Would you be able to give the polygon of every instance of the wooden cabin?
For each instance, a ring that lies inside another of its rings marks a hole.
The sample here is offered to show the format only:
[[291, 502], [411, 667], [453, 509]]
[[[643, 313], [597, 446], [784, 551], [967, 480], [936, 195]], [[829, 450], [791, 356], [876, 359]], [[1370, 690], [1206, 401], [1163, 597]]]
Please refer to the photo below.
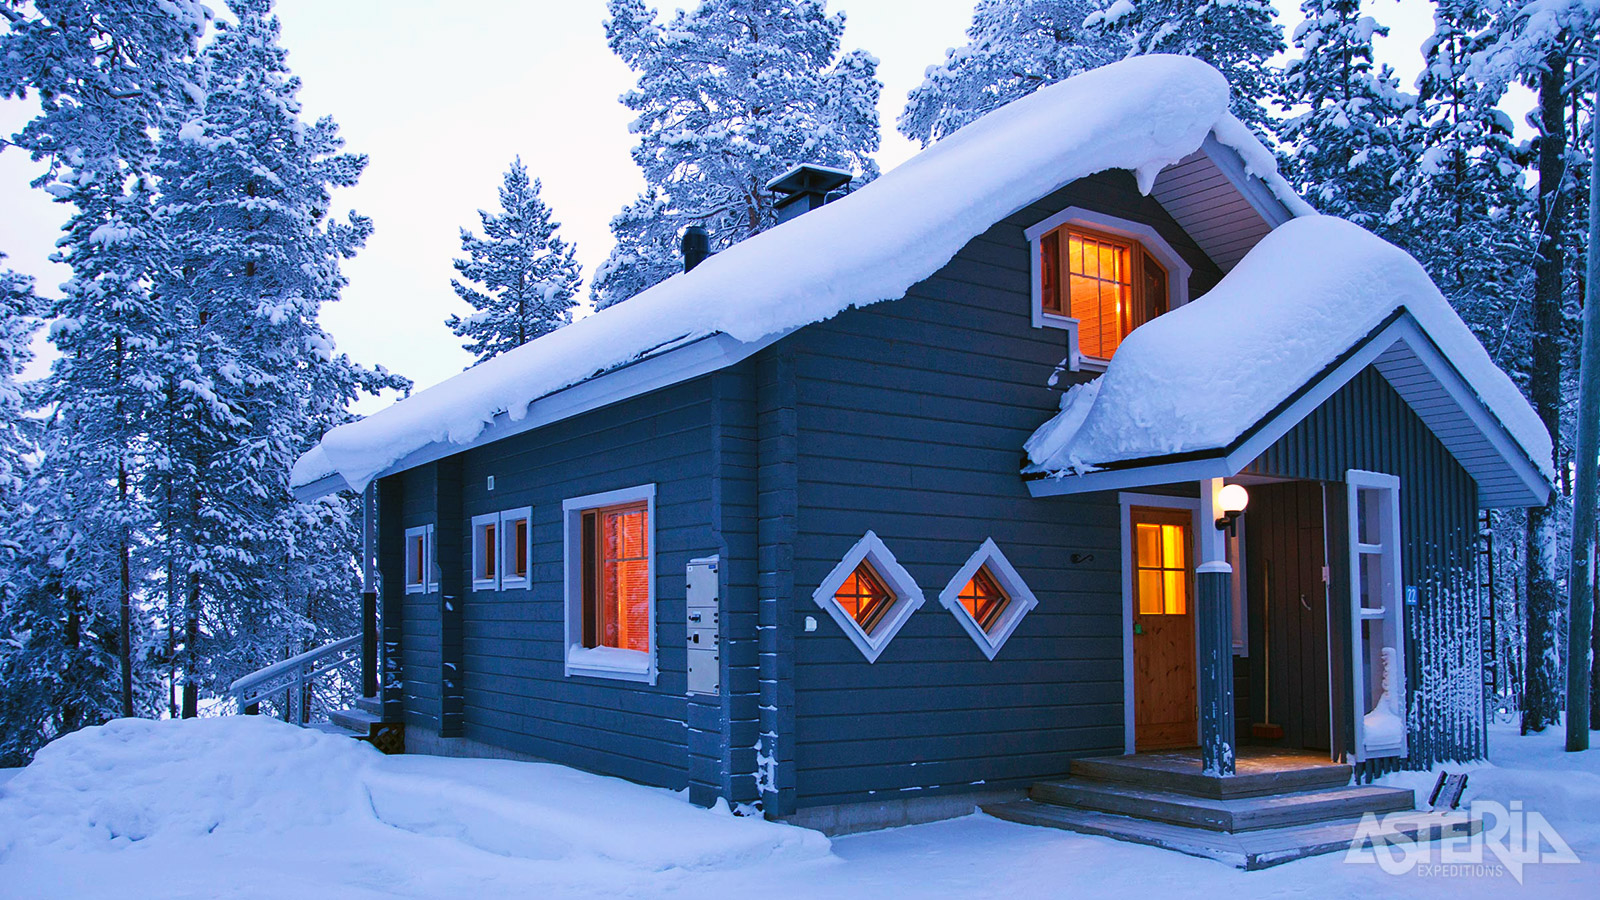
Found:
[[[1062, 780], [1087, 759], [1161, 759], [1228, 793], [1286, 759], [1333, 787], [1363, 775], [1485, 755], [1481, 596], [1473, 572], [1481, 509], [1543, 503], [1551, 461], [1532, 412], [1409, 257], [1352, 225], [1319, 217], [1272, 170], [1270, 154], [1229, 114], [1222, 76], [1196, 60], [1152, 56], [1096, 70], [1009, 105], [842, 198], [827, 170], [788, 179], [799, 215], [647, 291], [328, 435], [295, 469], [300, 495], [365, 488], [376, 501], [379, 693], [366, 703], [375, 720], [403, 724], [406, 751], [549, 760], [836, 832], [961, 814]], [[1108, 95], [1116, 111], [1082, 113]]]

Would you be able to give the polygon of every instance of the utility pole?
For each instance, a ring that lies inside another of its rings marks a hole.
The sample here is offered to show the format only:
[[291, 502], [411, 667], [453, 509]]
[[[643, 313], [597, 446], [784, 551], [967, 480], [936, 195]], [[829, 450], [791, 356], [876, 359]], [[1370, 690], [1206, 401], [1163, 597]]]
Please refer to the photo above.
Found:
[[[1600, 154], [1600, 88], [1596, 88], [1591, 117], [1591, 162], [1586, 276], [1578, 393], [1578, 417], [1575, 456], [1575, 476], [1570, 561], [1567, 665], [1566, 751], [1573, 752], [1589, 749], [1591, 642], [1595, 599], [1594, 582], [1597, 481], [1600, 477], [1600, 390], [1600, 173], [1594, 166]], [[1594, 63], [1574, 82], [1573, 91], [1594, 78], [1600, 64]]]

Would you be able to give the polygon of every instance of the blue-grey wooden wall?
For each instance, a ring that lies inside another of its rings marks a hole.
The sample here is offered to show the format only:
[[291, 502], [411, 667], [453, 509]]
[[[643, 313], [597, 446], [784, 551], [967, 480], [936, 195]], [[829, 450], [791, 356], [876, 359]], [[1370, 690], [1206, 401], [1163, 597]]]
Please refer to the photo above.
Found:
[[[1061, 387], [1087, 376], [1066, 376], [1055, 390], [1047, 382], [1065, 353], [1065, 332], [1031, 327], [1030, 252], [1023, 228], [1073, 205], [1153, 225], [1195, 269], [1191, 294], [1204, 293], [1221, 275], [1180, 228], [1122, 172], [1086, 178], [1006, 218], [973, 241], [935, 276], [913, 287], [904, 299], [851, 311], [786, 338], [770, 366], [775, 378], [792, 367], [795, 440], [794, 500], [763, 499], [763, 512], [793, 510], [797, 528], [787, 585], [792, 603], [774, 605], [774, 643], [786, 632], [793, 641], [792, 726], [784, 720], [786, 697], [774, 690], [771, 732], [794, 734], [792, 752], [778, 740], [780, 813], [788, 808], [1020, 786], [1064, 771], [1070, 756], [1122, 752], [1123, 742], [1119, 512], [1114, 495], [1032, 499], [1019, 475], [1025, 437], [1056, 410]], [[921, 586], [928, 600], [872, 665], [812, 600], [811, 593], [844, 553], [869, 529], [877, 533]], [[994, 661], [989, 661], [936, 596], [986, 537], [996, 541], [1040, 600]], [[781, 447], [781, 416], [773, 412], [772, 447]], [[810, 634], [802, 626], [808, 615], [819, 624]]]
[[1344, 479], [1351, 468], [1399, 476], [1404, 584], [1417, 587], [1417, 607], [1406, 607], [1407, 669], [1413, 714], [1409, 718], [1411, 755], [1409, 760], [1375, 760], [1362, 767], [1367, 776], [1403, 767], [1425, 768], [1439, 761], [1479, 759], [1486, 753], [1481, 651], [1483, 609], [1474, 574], [1478, 492], [1470, 476], [1376, 370], [1365, 370], [1271, 447], [1246, 470], [1258, 474], [1331, 481], [1327, 507], [1334, 670], [1336, 674], [1335, 740], [1347, 749], [1353, 740], [1349, 710], [1353, 700], [1348, 641], [1337, 640], [1350, 630], [1348, 545]]
[[[726, 406], [738, 414], [740, 385], [736, 376], [715, 375], [687, 382], [389, 477], [401, 485], [401, 528], [434, 523], [442, 551], [454, 540], [459, 551], [439, 558], [465, 595], [460, 607], [461, 709], [458, 729], [441, 717], [442, 621], [449, 613], [438, 594], [402, 595], [401, 652], [407, 727], [452, 735], [570, 765], [676, 789], [688, 787], [691, 769], [685, 650], [684, 573], [687, 560], [723, 550], [712, 524], [718, 517], [733, 530], [753, 534], [752, 501], [733, 486], [715, 496], [712, 475], [715, 465], [738, 466], [750, 453], [754, 426], [746, 421], [741, 438], [715, 439]], [[560, 505], [567, 498], [649, 483], [656, 484], [656, 649], [660, 672], [656, 685], [564, 675], [563, 536]], [[470, 517], [525, 506], [533, 507], [532, 589], [470, 591]], [[720, 727], [699, 750], [718, 759], [701, 765], [701, 777], [714, 780], [737, 750]], [[440, 508], [439, 466], [458, 470], [457, 498]], [[751, 548], [734, 540], [733, 547], [747, 559], [731, 569], [745, 586], [754, 580]], [[385, 554], [385, 582], [400, 585], [402, 557]], [[745, 750], [753, 756], [753, 702], [743, 709]], [[718, 377], [728, 382], [720, 402], [711, 388]], [[753, 677], [745, 678], [749, 694], [754, 695]]]

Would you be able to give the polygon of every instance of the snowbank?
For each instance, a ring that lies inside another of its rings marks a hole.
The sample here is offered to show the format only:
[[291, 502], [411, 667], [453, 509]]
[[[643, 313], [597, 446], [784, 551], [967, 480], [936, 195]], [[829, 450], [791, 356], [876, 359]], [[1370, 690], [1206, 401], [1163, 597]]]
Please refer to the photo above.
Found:
[[1106, 463], [1226, 447], [1401, 307], [1407, 309], [1549, 480], [1554, 481], [1549, 435], [1514, 383], [1495, 363], [1411, 256], [1352, 223], [1322, 215], [1293, 219], [1265, 237], [1205, 296], [1137, 328], [1119, 347], [1105, 374], [1092, 387], [1065, 392], [1060, 413], [1032, 434], [1025, 446], [1034, 472], [1078, 473]]
[[31, 764], [0, 788], [0, 866], [22, 858], [119, 852], [135, 847], [193, 848], [193, 853], [274, 839], [293, 841], [320, 830], [346, 834], [353, 847], [411, 835], [465, 850], [527, 861], [557, 863], [576, 872], [728, 869], [766, 861], [797, 862], [828, 858], [831, 843], [819, 833], [691, 805], [682, 795], [550, 764], [418, 756], [384, 757], [365, 743], [260, 717], [230, 717], [180, 721], [118, 720], [66, 736], [43, 749]]
[[259, 717], [227, 717], [170, 722], [126, 718], [70, 734], [44, 747], [29, 766], [0, 788], [0, 860], [23, 847], [80, 852], [116, 850], [146, 840], [185, 841], [216, 834], [262, 834], [327, 823], [349, 816], [366, 801], [358, 774], [380, 755], [368, 745]]
[[1311, 211], [1275, 172], [1270, 154], [1228, 112], [1228, 87], [1220, 72], [1193, 58], [1151, 55], [1116, 63], [1048, 87], [986, 115], [852, 194], [708, 258], [691, 273], [677, 275], [641, 294], [477, 366], [360, 421], [335, 428], [296, 464], [291, 480], [298, 488], [336, 471], [357, 490], [404, 456], [436, 442], [469, 443], [500, 413], [520, 421], [533, 401], [662, 346], [719, 333], [752, 342], [836, 315], [849, 308], [901, 297], [911, 285], [935, 273], [966, 243], [1011, 212], [1079, 178], [1107, 170], [1132, 170], [1147, 189], [1161, 169], [1197, 150], [1209, 133], [1232, 147], [1294, 213]]

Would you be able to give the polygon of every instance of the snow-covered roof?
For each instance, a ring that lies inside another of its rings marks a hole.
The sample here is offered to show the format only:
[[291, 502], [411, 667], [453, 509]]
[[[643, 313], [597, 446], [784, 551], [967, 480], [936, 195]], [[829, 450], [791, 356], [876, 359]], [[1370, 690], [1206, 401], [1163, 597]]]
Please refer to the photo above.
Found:
[[1277, 174], [1273, 157], [1228, 110], [1228, 83], [1215, 69], [1190, 57], [1152, 55], [1119, 62], [1042, 89], [974, 122], [849, 195], [752, 237], [629, 299], [477, 366], [360, 421], [335, 428], [295, 464], [292, 485], [363, 488], [372, 478], [448, 449], [480, 441], [487, 428], [510, 433], [540, 399], [671, 346], [675, 352], [712, 336], [749, 347], [858, 306], [899, 298], [914, 284], [934, 274], [972, 239], [1012, 212], [1082, 177], [1109, 170], [1131, 170], [1147, 193], [1162, 169], [1198, 151], [1209, 136], [1237, 153], [1243, 164], [1294, 215], [1312, 211]]
[[[1426, 371], [1419, 379], [1390, 379], [1409, 401], [1424, 389], [1439, 402], [1412, 403], [1480, 483], [1498, 482], [1506, 506], [1531, 499], [1541, 503], [1554, 479], [1549, 436], [1528, 402], [1445, 300], [1419, 263], [1405, 252], [1348, 221], [1318, 215], [1293, 219], [1266, 236], [1208, 294], [1136, 329], [1120, 345], [1103, 376], [1063, 393], [1060, 412], [1036, 431], [1026, 443], [1030, 473], [1083, 482], [1069, 490], [1112, 487], [1102, 475], [1136, 461], [1151, 462], [1238, 449], [1238, 442], [1338, 364], [1354, 369], [1364, 358], [1350, 358], [1351, 349], [1383, 339], [1368, 349], [1372, 365]], [[1255, 458], [1251, 450], [1232, 462], [1230, 475]], [[1445, 429], [1439, 424], [1451, 416], [1473, 427]]]

